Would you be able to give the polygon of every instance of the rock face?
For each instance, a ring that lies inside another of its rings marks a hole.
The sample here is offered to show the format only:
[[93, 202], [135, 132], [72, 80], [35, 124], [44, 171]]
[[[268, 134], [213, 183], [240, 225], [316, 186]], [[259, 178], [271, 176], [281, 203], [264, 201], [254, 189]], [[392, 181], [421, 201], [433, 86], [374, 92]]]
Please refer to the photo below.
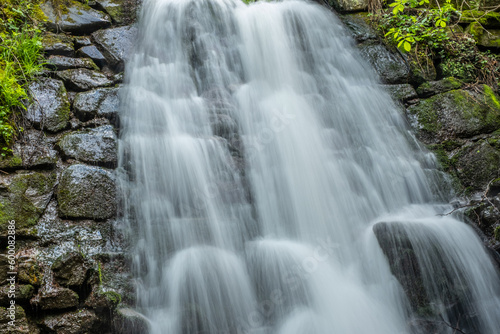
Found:
[[50, 33], [46, 33], [42, 40], [42, 46], [43, 50], [46, 55], [58, 55], [71, 57], [75, 55], [75, 52], [72, 39], [66, 35], [62, 35]]
[[367, 10], [368, 6], [368, 0], [334, 0], [331, 2], [336, 9], [343, 12], [350, 12]]
[[56, 180], [55, 173], [29, 172], [27, 173], [19, 173], [0, 179], [0, 189], [4, 190], [0, 196], [0, 235], [6, 235], [8, 222], [11, 220], [16, 220], [16, 232], [19, 236], [30, 232], [27, 229], [35, 225], [49, 202], [52, 195]]
[[148, 319], [141, 314], [129, 308], [121, 308], [117, 310], [117, 313], [114, 319], [114, 329], [117, 333], [126, 334], [131, 334], [148, 333], [150, 329], [148, 328], [150, 327]]
[[82, 254], [74, 252], [75, 253], [70, 253], [64, 254], [57, 259], [52, 265], [52, 270], [54, 273], [55, 280], [61, 285], [67, 287], [81, 287], [87, 279], [88, 265], [85, 260]]
[[73, 218], [107, 219], [113, 217], [116, 211], [116, 191], [115, 178], [111, 172], [102, 168], [83, 165], [72, 165], [65, 170], [62, 174], [58, 190], [59, 213], [64, 217]]
[[108, 15], [95, 10], [84, 4], [73, 0], [68, 0], [61, 4], [48, 0], [43, 3], [40, 7], [47, 18], [46, 25], [48, 29], [54, 32], [68, 32], [78, 34], [84, 34], [93, 32], [99, 29], [107, 27], [111, 25], [111, 21]]
[[56, 56], [50, 56], [47, 61], [47, 67], [52, 69], [61, 71], [64, 70], [71, 69], [84, 68], [94, 70], [98, 70], [98, 68], [91, 58], [76, 58], [54, 55]]
[[14, 313], [16, 321], [14, 327], [9, 325], [9, 321], [11, 321], [10, 314], [11, 316], [11, 311], [4, 307], [0, 307], [0, 333], [11, 334], [31, 334], [29, 326], [24, 309], [19, 306], [15, 306], [15, 309], [12, 311]]
[[101, 49], [109, 64], [119, 71], [123, 70], [124, 66], [124, 62], [127, 58], [134, 44], [137, 33], [137, 28], [134, 26], [125, 26], [121, 27], [97, 31], [92, 36]]
[[414, 99], [418, 97], [417, 93], [413, 87], [409, 84], [400, 84], [398, 85], [384, 85], [384, 87], [389, 93], [393, 99], [402, 102], [406, 102], [410, 100]]
[[438, 81], [432, 81], [426, 82], [417, 87], [417, 92], [420, 97], [427, 97], [446, 92], [453, 90], [460, 89], [463, 84], [458, 80], [452, 77], [448, 77]]
[[116, 87], [117, 88], [101, 88], [78, 94], [75, 98], [74, 104], [75, 114], [81, 121], [87, 121], [96, 117], [104, 117], [108, 119], [113, 123], [116, 123], [120, 104], [118, 93], [120, 88]]
[[410, 72], [409, 67], [401, 56], [388, 50], [388, 48], [381, 44], [369, 42], [359, 45], [359, 47], [362, 55], [374, 68], [379, 75], [382, 81], [389, 84], [406, 83], [408, 80]]
[[93, 60], [98, 66], [103, 67], [106, 63], [106, 59], [102, 53], [98, 50], [96, 46], [92, 45], [86, 45], [88, 46], [84, 46], [77, 51], [77, 56], [82, 57], [87, 57]]
[[83, 91], [101, 87], [111, 86], [113, 82], [100, 72], [94, 71], [87, 69], [80, 68], [76, 69], [71, 69], [59, 72], [57, 72], [57, 76], [64, 81], [65, 84], [71, 89], [78, 91]]
[[117, 162], [117, 138], [112, 126], [108, 125], [88, 130], [72, 132], [62, 137], [58, 145], [61, 149], [65, 157], [73, 158], [87, 163], [109, 166], [115, 166]]
[[51, 333], [62, 334], [71, 334], [94, 333], [99, 332], [99, 320], [95, 313], [90, 310], [84, 309], [82, 310], [63, 314], [50, 316], [44, 319], [41, 324], [43, 329], [44, 329]]
[[61, 81], [48, 78], [42, 78], [37, 81], [30, 84], [29, 89], [34, 101], [28, 108], [26, 117], [37, 127], [48, 131], [55, 132], [65, 129], [68, 123], [70, 111], [69, 108], [70, 106], [64, 85]]
[[413, 106], [408, 109], [408, 116], [414, 127], [419, 129], [418, 133], [421, 139], [427, 143], [434, 143], [455, 138], [466, 138], [483, 133], [491, 132], [500, 127], [500, 104], [491, 90], [488, 86], [484, 86], [481, 94], [471, 92], [463, 90], [455, 90], [436, 95], [428, 99], [421, 100], [419, 104]]
[[77, 293], [67, 288], [58, 287], [56, 288], [52, 288], [47, 291], [43, 291], [31, 301], [32, 304], [38, 307], [42, 310], [59, 310], [71, 308], [78, 306], [78, 298], [79, 298]]

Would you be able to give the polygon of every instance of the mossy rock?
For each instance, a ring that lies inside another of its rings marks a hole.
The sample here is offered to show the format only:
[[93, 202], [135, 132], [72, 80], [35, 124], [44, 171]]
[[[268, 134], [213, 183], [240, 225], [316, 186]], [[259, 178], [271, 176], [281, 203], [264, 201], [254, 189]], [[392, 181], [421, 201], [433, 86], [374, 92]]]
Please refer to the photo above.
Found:
[[447, 140], [452, 140], [455, 138], [469, 138], [475, 135], [485, 133], [489, 133], [500, 127], [500, 105], [497, 97], [489, 86], [483, 85], [482, 89], [482, 93], [475, 93], [464, 90], [454, 90], [439, 94], [427, 99], [423, 99], [416, 105], [412, 106], [407, 109], [407, 115], [413, 128], [417, 130], [417, 133], [421, 140], [428, 144], [435, 144]]
[[42, 39], [42, 49], [46, 55], [58, 55], [72, 57], [75, 55], [74, 45], [73, 40], [69, 37], [62, 34], [46, 33]]
[[437, 81], [431, 81], [425, 82], [419, 86], [416, 91], [420, 97], [429, 97], [437, 94], [446, 92], [452, 90], [460, 89], [464, 83], [452, 77], [448, 77]]
[[453, 158], [453, 163], [456, 170], [457, 174], [464, 185], [472, 190], [482, 191], [491, 180], [500, 177], [500, 150], [499, 150], [492, 146], [485, 140], [480, 140], [480, 141], [472, 143], [461, 148], [457, 154]]
[[8, 222], [12, 220], [16, 221], [16, 231], [17, 235], [25, 235], [30, 232], [28, 229], [36, 224], [51, 198], [56, 181], [56, 177], [55, 173], [30, 172], [28, 173], [20, 173], [3, 177], [0, 181], [0, 235], [5, 235], [7, 231]]
[[[31, 334], [31, 333], [24, 309], [20, 306], [16, 306], [12, 311], [5, 307], [0, 307], [0, 333], [5, 334]], [[15, 317], [14, 326], [10, 326], [9, 323], [11, 320], [10, 316], [12, 313]]]
[[437, 73], [433, 60], [424, 53], [419, 53], [416, 58], [412, 58], [410, 61], [410, 81], [415, 84], [421, 84], [427, 81], [431, 81], [436, 79]]
[[496, 12], [488, 12], [476, 10], [464, 10], [460, 19], [459, 24], [465, 24], [478, 23], [484, 27], [489, 28], [500, 28], [500, 13]]
[[62, 174], [57, 193], [59, 208], [59, 213], [62, 217], [73, 218], [107, 219], [116, 215], [117, 201], [115, 178], [112, 172], [103, 168], [78, 164], [68, 167]]
[[81, 309], [80, 310], [68, 312], [63, 314], [49, 315], [40, 321], [40, 327], [48, 333], [74, 334], [87, 333], [98, 333], [103, 332], [103, 330], [98, 317], [93, 310]]

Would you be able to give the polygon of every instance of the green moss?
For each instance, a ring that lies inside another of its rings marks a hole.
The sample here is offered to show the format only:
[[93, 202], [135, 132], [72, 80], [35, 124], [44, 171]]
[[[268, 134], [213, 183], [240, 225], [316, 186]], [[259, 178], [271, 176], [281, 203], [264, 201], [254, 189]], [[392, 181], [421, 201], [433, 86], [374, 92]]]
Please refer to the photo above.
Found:
[[500, 225], [496, 227], [494, 231], [494, 236], [495, 240], [500, 242]]
[[10, 220], [16, 220], [16, 227], [20, 230], [34, 226], [37, 222], [43, 212], [44, 208], [37, 203], [38, 197], [51, 192], [55, 184], [56, 180], [55, 173], [48, 174], [38, 173], [31, 173], [29, 174], [19, 174], [13, 177], [10, 184], [7, 188], [7, 195], [0, 198], [0, 233], [4, 233]]
[[483, 34], [484, 33], [484, 29], [482, 25], [478, 23], [475, 22], [475, 23], [470, 24], [466, 31], [467, 32], [472, 35], [472, 36], [476, 42], [480, 42]]
[[415, 109], [418, 122], [424, 131], [433, 133], [437, 133], [441, 129], [441, 125], [439, 122], [438, 115], [434, 106], [434, 100], [432, 97], [431, 99], [421, 100], [416, 109]]
[[118, 293], [114, 291], [108, 291], [103, 293], [106, 299], [112, 307], [112, 308], [116, 308], [117, 305], [121, 303], [122, 299], [122, 296]]
[[459, 22], [467, 24], [468, 23], [478, 23], [484, 26], [500, 26], [500, 13], [496, 12], [488, 12], [477, 10], [464, 10], [461, 17]]

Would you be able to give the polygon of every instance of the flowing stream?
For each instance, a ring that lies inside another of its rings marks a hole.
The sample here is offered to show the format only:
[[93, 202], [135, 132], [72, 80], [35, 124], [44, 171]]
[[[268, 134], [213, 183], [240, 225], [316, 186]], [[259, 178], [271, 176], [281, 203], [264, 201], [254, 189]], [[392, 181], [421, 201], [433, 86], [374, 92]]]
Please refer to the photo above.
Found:
[[500, 328], [500, 278], [478, 237], [468, 225], [451, 217], [438, 214], [452, 210], [444, 203], [447, 199], [431, 189], [439, 180], [433, 155], [421, 149], [409, 131], [399, 109], [378, 85], [375, 72], [362, 60], [338, 18], [320, 5], [306, 1], [258, 2], [247, 6], [240, 0], [144, 0], [138, 45], [128, 64], [121, 119], [120, 166], [128, 172], [123, 201], [125, 217], [134, 236], [133, 260], [137, 286], [137, 308], [150, 319], [152, 334], [244, 334], [348, 334], [459, 333], [497, 333]]

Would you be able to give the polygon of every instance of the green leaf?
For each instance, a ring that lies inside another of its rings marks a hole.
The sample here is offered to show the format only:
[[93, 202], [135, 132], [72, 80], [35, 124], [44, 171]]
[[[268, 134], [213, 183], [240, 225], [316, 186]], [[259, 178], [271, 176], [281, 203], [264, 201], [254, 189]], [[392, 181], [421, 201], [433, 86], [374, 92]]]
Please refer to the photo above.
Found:
[[408, 52], [411, 50], [411, 44], [405, 41], [403, 45], [404, 45], [404, 49], [407, 53]]

